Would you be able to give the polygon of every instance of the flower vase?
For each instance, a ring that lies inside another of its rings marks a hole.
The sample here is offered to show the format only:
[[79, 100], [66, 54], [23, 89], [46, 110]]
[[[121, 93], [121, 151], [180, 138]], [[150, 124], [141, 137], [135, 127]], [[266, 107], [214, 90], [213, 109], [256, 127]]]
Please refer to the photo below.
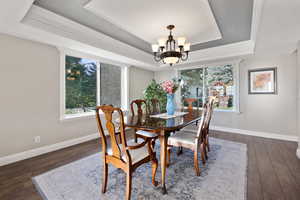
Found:
[[167, 94], [167, 103], [166, 108], [168, 116], [169, 115], [174, 115], [175, 111], [174, 95], [175, 94]]

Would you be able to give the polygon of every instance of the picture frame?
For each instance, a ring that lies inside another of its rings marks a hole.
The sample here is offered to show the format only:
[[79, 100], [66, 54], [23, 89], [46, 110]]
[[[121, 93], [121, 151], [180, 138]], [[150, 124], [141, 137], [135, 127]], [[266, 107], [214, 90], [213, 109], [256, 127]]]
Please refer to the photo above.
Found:
[[273, 67], [271, 68], [264, 68], [258, 69], [248, 70], [248, 94], [277, 94], [277, 67]]

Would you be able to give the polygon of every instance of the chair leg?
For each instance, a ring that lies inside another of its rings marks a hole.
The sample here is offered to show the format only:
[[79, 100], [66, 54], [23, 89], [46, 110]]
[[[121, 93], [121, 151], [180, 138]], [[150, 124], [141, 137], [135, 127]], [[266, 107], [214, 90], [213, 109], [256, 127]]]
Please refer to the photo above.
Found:
[[135, 131], [134, 134], [134, 142], [137, 143], [137, 135]]
[[130, 200], [131, 196], [131, 192], [132, 180], [132, 173], [130, 169], [127, 171], [126, 178], [126, 184], [127, 182], [126, 187], [126, 200]]
[[167, 153], [167, 157], [166, 161], [167, 159], [166, 166], [169, 167], [170, 163], [171, 152], [171, 148], [169, 147], [168, 146]]
[[159, 182], [155, 181], [155, 178], [158, 166], [158, 162], [156, 158], [155, 158], [153, 159], [152, 160], [152, 184], [155, 186], [159, 185], [158, 184], [158, 183]]
[[155, 140], [154, 138], [151, 142], [152, 148], [154, 151], [156, 141]]
[[179, 156], [180, 155], [183, 153], [183, 148], [182, 147], [178, 147], [177, 155]]
[[204, 153], [205, 157], [205, 160], [209, 159], [208, 158], [207, 149], [207, 145], [206, 144], [202, 144], [204, 145], [203, 148]]
[[194, 152], [194, 166], [196, 174], [196, 176], [200, 176], [200, 170], [198, 162], [198, 149], [195, 149]]
[[205, 165], [206, 161], [205, 154], [204, 150], [205, 151], [204, 147], [205, 148], [204, 144], [203, 142], [200, 146], [201, 157], [203, 165]]
[[104, 163], [103, 168], [103, 178], [102, 189], [102, 193], [105, 193], [106, 191], [107, 184], [108, 174], [108, 164], [106, 163]]
[[210, 152], [209, 138], [208, 135], [206, 139], [206, 144], [208, 152]]

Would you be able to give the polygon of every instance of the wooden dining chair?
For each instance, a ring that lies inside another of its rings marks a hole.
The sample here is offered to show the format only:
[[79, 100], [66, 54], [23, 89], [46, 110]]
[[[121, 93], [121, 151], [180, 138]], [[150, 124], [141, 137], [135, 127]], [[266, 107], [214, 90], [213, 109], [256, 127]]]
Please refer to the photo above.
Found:
[[209, 138], [209, 128], [212, 117], [214, 104], [215, 100], [215, 97], [210, 97], [208, 102], [207, 105], [207, 110], [208, 108], [206, 120], [204, 123], [205, 123], [205, 128], [203, 138], [204, 136], [204, 141], [206, 149], [208, 150], [206, 151], [205, 150], [205, 154], [206, 160], [208, 156], [207, 155], [207, 151], [208, 151], [209, 153], [210, 149]]
[[168, 167], [170, 163], [171, 149], [173, 147], [186, 148], [191, 149], [194, 153], [194, 165], [195, 171], [197, 176], [200, 176], [200, 170], [198, 162], [198, 157], [199, 151], [200, 151], [203, 164], [205, 164], [205, 145], [203, 135], [204, 135], [205, 125], [204, 121], [205, 122], [207, 114], [207, 109], [205, 105], [201, 116], [201, 120], [198, 126], [197, 134], [186, 131], [181, 131], [175, 132], [175, 134], [170, 136], [168, 140], [168, 146], [167, 161], [167, 165]]
[[[145, 100], [141, 99], [135, 99], [137, 100], [133, 100], [130, 105], [131, 111], [131, 115], [133, 116], [137, 115], [140, 116], [147, 115], [150, 113], [149, 108]], [[134, 134], [135, 141], [137, 141], [137, 137], [146, 138], [154, 139], [153, 140], [153, 147], [154, 145], [154, 140], [158, 138], [158, 134], [156, 134], [154, 130], [144, 129], [146, 130], [135, 130], [135, 136]], [[137, 108], [137, 112], [135, 112], [135, 107]]]
[[150, 114], [154, 114], [159, 113], [161, 112], [160, 103], [158, 99], [153, 98], [153, 99], [150, 100], [150, 103], [149, 108]]
[[[116, 108], [112, 106], [108, 105], [104, 105], [96, 107], [96, 118], [99, 131], [101, 138], [102, 143], [103, 163], [103, 174], [102, 193], [105, 193], [106, 191], [108, 176], [108, 164], [112, 164], [114, 166], [123, 170], [126, 174], [126, 194], [125, 199], [130, 200], [131, 192], [132, 178], [132, 174], [136, 168], [143, 164], [152, 161], [152, 184], [157, 187], [157, 182], [155, 181], [155, 177], [158, 165], [158, 162], [156, 158], [156, 153], [152, 151], [151, 140], [147, 139], [140, 143], [135, 143], [132, 139], [131, 141], [127, 141], [125, 132], [124, 119], [123, 113], [120, 108]], [[113, 114], [117, 112], [119, 119], [119, 123], [117, 126], [113, 121]], [[120, 140], [119, 142], [116, 136], [116, 126], [120, 127], [121, 142]], [[107, 137], [106, 133], [103, 126], [104, 124], [110, 137], [110, 146], [108, 146]], [[101, 120], [99, 113], [100, 109], [104, 114], [105, 120], [106, 122], [102, 124], [103, 119]]]

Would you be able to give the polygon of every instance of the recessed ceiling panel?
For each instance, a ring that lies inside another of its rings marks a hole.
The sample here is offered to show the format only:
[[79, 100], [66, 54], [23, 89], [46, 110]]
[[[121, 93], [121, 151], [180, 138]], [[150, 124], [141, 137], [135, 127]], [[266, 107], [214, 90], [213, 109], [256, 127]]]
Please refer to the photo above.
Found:
[[137, 0], [92, 0], [84, 6], [85, 8], [95, 14], [109, 21], [120, 28], [125, 30], [150, 43], [155, 43], [159, 37], [166, 37], [168, 33], [166, 26], [173, 23], [176, 27], [174, 31], [173, 30], [175, 37], [184, 36], [193, 44], [197, 44], [214, 40], [221, 39], [222, 37], [215, 19], [207, 0], [191, 0], [187, 1], [177, 0], [153, 0], [149, 1]]

